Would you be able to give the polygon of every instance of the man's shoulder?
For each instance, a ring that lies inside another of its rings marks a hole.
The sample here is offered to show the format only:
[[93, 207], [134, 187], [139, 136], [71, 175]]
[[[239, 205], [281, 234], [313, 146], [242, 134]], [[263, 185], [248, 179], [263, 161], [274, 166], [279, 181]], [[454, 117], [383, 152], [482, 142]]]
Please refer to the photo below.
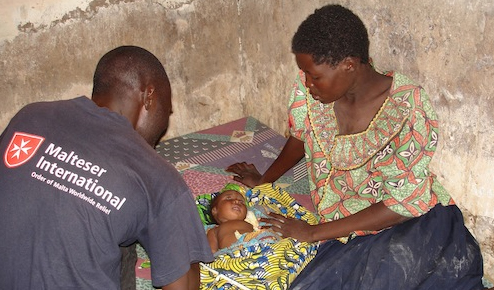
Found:
[[65, 106], [71, 104], [91, 104], [92, 102], [90, 99], [84, 96], [81, 96], [73, 98], [65, 99], [47, 100], [34, 102], [27, 104], [22, 108], [24, 109], [28, 109], [46, 107], [58, 107]]

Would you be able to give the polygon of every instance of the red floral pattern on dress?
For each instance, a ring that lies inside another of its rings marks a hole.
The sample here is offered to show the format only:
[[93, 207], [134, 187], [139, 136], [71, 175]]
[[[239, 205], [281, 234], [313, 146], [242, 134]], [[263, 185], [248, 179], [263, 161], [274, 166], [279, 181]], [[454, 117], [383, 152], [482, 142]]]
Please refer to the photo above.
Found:
[[[289, 119], [291, 123], [290, 131], [293, 136], [305, 142], [306, 158], [312, 200], [323, 222], [343, 218], [364, 209], [373, 204], [381, 201], [390, 209], [405, 216], [420, 216], [438, 203], [447, 204], [454, 203], [450, 196], [438, 182], [434, 174], [429, 171], [428, 166], [437, 146], [438, 136], [438, 124], [436, 115], [424, 90], [402, 75], [393, 72], [386, 74], [394, 78], [390, 94], [366, 130], [357, 134], [339, 135], [333, 104], [323, 104], [308, 95], [304, 84], [305, 76], [300, 72], [290, 97]], [[358, 235], [369, 234], [359, 230]]]

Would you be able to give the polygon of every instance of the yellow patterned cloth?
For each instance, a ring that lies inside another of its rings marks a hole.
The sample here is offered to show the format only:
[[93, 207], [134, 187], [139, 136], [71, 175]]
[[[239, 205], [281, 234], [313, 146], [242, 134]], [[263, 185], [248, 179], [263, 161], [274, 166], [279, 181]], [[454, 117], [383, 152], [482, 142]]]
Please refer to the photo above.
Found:
[[[201, 265], [201, 289], [266, 289], [270, 290], [279, 289], [286, 289], [293, 280], [312, 259], [316, 255], [318, 244], [314, 243], [300, 242], [292, 238], [285, 238], [275, 242], [252, 239], [247, 242], [239, 243], [227, 251], [217, 256], [214, 262]], [[268, 211], [274, 212], [285, 216], [300, 219], [312, 224], [318, 224], [316, 216], [296, 202], [287, 192], [272, 184], [264, 184], [247, 191], [246, 198], [250, 207], [262, 207]]]

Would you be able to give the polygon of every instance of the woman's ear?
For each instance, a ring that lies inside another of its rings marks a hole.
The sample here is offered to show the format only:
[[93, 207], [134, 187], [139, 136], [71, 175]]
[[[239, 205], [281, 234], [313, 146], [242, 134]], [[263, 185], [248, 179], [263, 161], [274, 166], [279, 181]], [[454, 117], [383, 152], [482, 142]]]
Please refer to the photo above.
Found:
[[357, 58], [353, 57], [347, 57], [340, 63], [343, 65], [343, 69], [346, 71], [351, 72], [355, 70], [357, 62], [359, 61]]

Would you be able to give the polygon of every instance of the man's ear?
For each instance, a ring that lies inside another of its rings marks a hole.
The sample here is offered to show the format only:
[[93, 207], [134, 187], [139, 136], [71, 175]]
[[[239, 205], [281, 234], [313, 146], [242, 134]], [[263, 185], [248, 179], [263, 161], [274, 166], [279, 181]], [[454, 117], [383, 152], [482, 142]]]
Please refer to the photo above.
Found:
[[147, 85], [145, 89], [143, 93], [144, 93], [144, 108], [148, 111], [152, 104], [153, 105], [155, 95], [153, 95], [155, 88], [153, 85]]

